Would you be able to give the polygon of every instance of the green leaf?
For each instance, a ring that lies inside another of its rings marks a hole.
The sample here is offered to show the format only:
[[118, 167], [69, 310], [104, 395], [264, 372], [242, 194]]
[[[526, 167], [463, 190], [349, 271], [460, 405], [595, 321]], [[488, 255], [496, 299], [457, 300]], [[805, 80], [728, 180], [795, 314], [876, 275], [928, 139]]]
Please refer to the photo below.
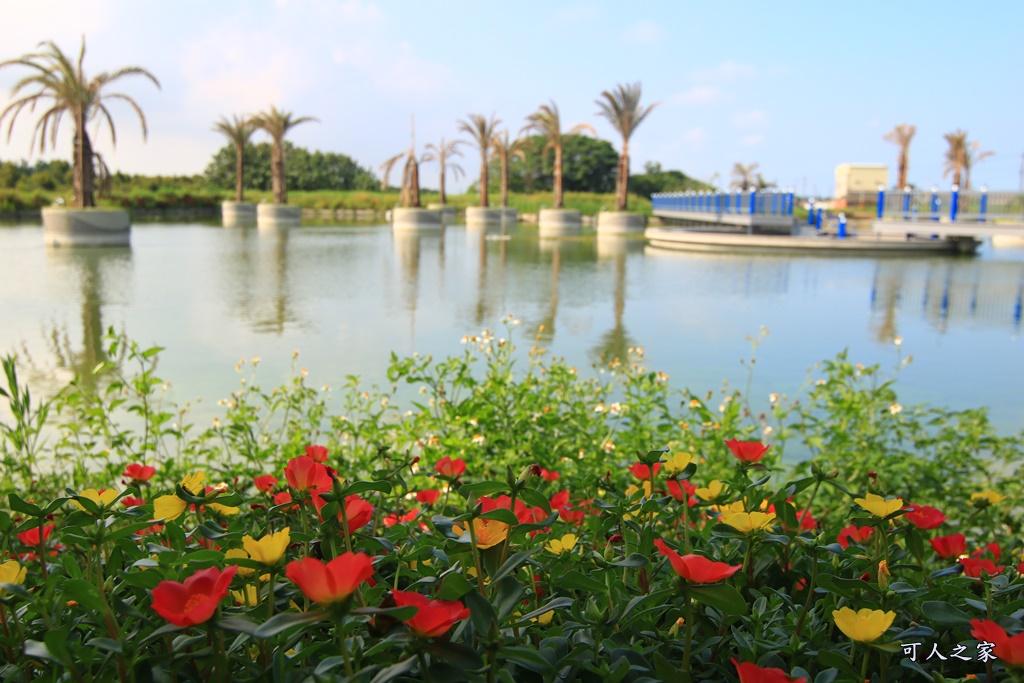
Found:
[[417, 607], [411, 606], [391, 607], [386, 608], [380, 607], [363, 607], [350, 610], [351, 614], [367, 616], [387, 615], [398, 621], [403, 621], [412, 617], [417, 613]]
[[497, 582], [515, 570], [531, 556], [541, 550], [539, 546], [528, 550], [519, 552], [509, 557], [506, 561], [490, 578], [492, 582]]
[[391, 493], [392, 489], [392, 485], [386, 481], [374, 481], [370, 482], [362, 481], [357, 481], [344, 488], [342, 492], [342, 496], [346, 497], [350, 495], [359, 494], [369, 491], [375, 491], [387, 494]]
[[496, 508], [488, 512], [484, 513], [479, 516], [480, 519], [500, 521], [510, 526], [514, 526], [518, 525], [519, 521], [515, 514], [510, 510], [506, 508]]
[[478, 497], [482, 495], [487, 495], [501, 491], [507, 490], [507, 486], [504, 482], [490, 481], [486, 481], [462, 486], [459, 490], [459, 494], [468, 499], [472, 493]]
[[453, 642], [433, 641], [426, 644], [425, 650], [431, 654], [449, 661], [457, 665], [464, 670], [473, 670], [480, 669], [484, 664], [482, 657], [476, 650], [465, 645]]
[[690, 595], [695, 599], [718, 609], [729, 615], [743, 615], [747, 613], [748, 606], [739, 592], [729, 584], [706, 585], [689, 587]]
[[309, 612], [297, 613], [282, 613], [274, 616], [259, 626], [252, 635], [257, 638], [263, 639], [272, 637], [292, 627], [296, 626], [316, 623], [329, 619], [329, 612], [317, 610]]
[[383, 669], [376, 674], [370, 683], [385, 683], [401, 676], [411, 671], [416, 665], [416, 657], [413, 656]]
[[81, 579], [70, 579], [65, 581], [61, 585], [62, 591], [67, 599], [76, 600], [83, 608], [99, 613], [106, 613], [107, 607], [96, 586], [93, 584]]
[[574, 604], [574, 600], [567, 597], [560, 597], [552, 600], [541, 607], [525, 614], [518, 618], [516, 625], [521, 625], [528, 624], [531, 620], [549, 612], [570, 607]]
[[437, 597], [442, 600], [451, 601], [459, 600], [467, 593], [473, 590], [472, 584], [463, 576], [456, 572], [450, 572], [443, 577]]
[[534, 647], [516, 646], [507, 646], [501, 648], [501, 653], [505, 656], [507, 660], [516, 664], [530, 671], [538, 673], [553, 673], [554, 669], [551, 663], [546, 659]]
[[655, 651], [653, 656], [655, 668], [655, 672], [660, 680], [669, 683], [682, 683], [688, 680], [684, 673], [658, 651]]
[[605, 584], [589, 576], [583, 574], [576, 570], [571, 570], [558, 579], [558, 584], [560, 588], [571, 590], [577, 590], [591, 592], [604, 593], [607, 589]]
[[928, 619], [939, 624], [948, 625], [957, 625], [968, 624], [972, 617], [966, 613], [947, 602], [935, 601], [926, 601], [921, 606], [922, 614]]
[[466, 594], [463, 599], [465, 606], [469, 608], [471, 612], [471, 621], [478, 633], [486, 635], [491, 633], [491, 630], [497, 628], [497, 616], [491, 603], [482, 595], [478, 591], [474, 590]]
[[610, 566], [632, 568], [645, 566], [649, 563], [649, 559], [645, 556], [635, 553], [631, 553], [628, 557], [620, 561], [609, 563]]
[[42, 509], [35, 505], [24, 500], [15, 493], [9, 493], [9, 503], [12, 511], [17, 512], [34, 517], [41, 517], [45, 515]]
[[546, 514], [550, 515], [552, 511], [548, 499], [537, 490], [529, 488], [524, 488], [519, 494], [523, 501], [534, 507], [540, 507]]
[[224, 630], [246, 634], [254, 637], [259, 626], [260, 625], [246, 618], [237, 616], [231, 617], [223, 617], [216, 620], [215, 624]]

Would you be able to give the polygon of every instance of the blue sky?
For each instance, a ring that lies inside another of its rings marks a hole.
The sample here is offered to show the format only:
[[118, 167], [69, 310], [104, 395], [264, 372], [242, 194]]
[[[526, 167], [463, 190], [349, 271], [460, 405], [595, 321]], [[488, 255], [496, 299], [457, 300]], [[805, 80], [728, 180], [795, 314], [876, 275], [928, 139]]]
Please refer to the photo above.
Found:
[[[371, 169], [408, 146], [409, 114], [415, 114], [418, 145], [457, 137], [456, 121], [471, 113], [496, 114], [514, 135], [541, 103], [556, 101], [566, 127], [587, 121], [618, 148], [620, 140], [597, 113], [596, 97], [619, 83], [642, 82], [645, 102], [661, 102], [631, 141], [634, 173], [650, 160], [703, 179], [727, 183], [732, 164], [757, 162], [766, 178], [811, 194], [831, 195], [835, 165], [846, 162], [886, 163], [894, 180], [896, 148], [881, 139], [896, 123], [914, 123], [918, 131], [911, 148], [909, 180], [917, 185], [950, 184], [942, 178], [943, 134], [961, 128], [995, 155], [976, 167], [971, 184], [1017, 190], [1024, 148], [1020, 70], [1024, 63], [1024, 3], [754, 2], [410, 2], [326, 2], [307, 0], [147, 3], [107, 0], [85, 3], [0, 0], [0, 60], [18, 57], [48, 38], [76, 54], [83, 32], [87, 42], [87, 74], [133, 64], [146, 67], [161, 80], [161, 91], [142, 79], [122, 80], [122, 90], [136, 98], [146, 113], [151, 135], [144, 145], [134, 113], [114, 102], [119, 144], [113, 152], [105, 130], [97, 142], [112, 168], [133, 173], [200, 174], [223, 139], [209, 129], [219, 115], [254, 112], [272, 104], [321, 121], [297, 127], [289, 137], [297, 145], [345, 153]], [[27, 158], [34, 119], [24, 111], [10, 141], [0, 137], [1, 159]], [[10, 87], [24, 70], [0, 69], [0, 109], [10, 102]], [[63, 128], [57, 156], [71, 158], [70, 128]], [[471, 177], [477, 171], [476, 151], [466, 148], [462, 164]], [[435, 164], [423, 168], [424, 185], [437, 187]]]

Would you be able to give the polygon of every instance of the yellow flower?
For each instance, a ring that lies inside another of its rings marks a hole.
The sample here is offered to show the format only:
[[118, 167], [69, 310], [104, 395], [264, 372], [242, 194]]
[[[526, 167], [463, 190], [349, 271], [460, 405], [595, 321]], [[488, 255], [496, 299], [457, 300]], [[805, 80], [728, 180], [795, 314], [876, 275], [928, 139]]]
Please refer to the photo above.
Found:
[[742, 513], [746, 511], [742, 500], [739, 500], [732, 503], [723, 505], [714, 505], [709, 507], [721, 515], [735, 513]]
[[[644, 497], [650, 498], [652, 494], [652, 484], [650, 480], [645, 480], [641, 482], [644, 493]], [[641, 490], [637, 485], [631, 484], [624, 492], [626, 497], [630, 499]]]
[[753, 512], [749, 513], [743, 512], [735, 512], [722, 515], [721, 521], [743, 533], [748, 534], [769, 527], [775, 518], [775, 514], [771, 513]]
[[554, 614], [554, 610], [550, 610], [541, 614], [537, 617], [532, 618], [531, 621], [539, 623], [542, 625], [548, 625], [552, 621]]
[[876, 494], [868, 493], [865, 498], [858, 498], [854, 501], [863, 508], [877, 517], [884, 518], [901, 509], [904, 504], [902, 499], [898, 498], [887, 500]]
[[185, 476], [180, 483], [182, 487], [192, 494], [198, 496], [202, 495], [204, 492], [203, 482], [205, 481], [205, 473], [202, 471], [198, 471]]
[[707, 487], [696, 488], [695, 492], [697, 496], [704, 500], [715, 500], [721, 493], [724, 486], [722, 482], [718, 480], [712, 480]]
[[237, 591], [231, 591], [231, 594], [237, 604], [243, 606], [255, 606], [259, 604], [259, 592], [256, 586], [250, 584], [245, 586], [243, 590]]
[[[225, 560], [238, 559], [250, 559], [249, 555], [245, 550], [238, 548], [235, 548], [225, 551]], [[238, 565], [238, 575], [243, 576], [251, 576], [255, 571], [255, 569]], [[231, 564], [229, 561], [227, 564]]]
[[269, 566], [277, 564], [285, 552], [290, 542], [290, 528], [286, 527], [282, 531], [266, 535], [258, 541], [248, 535], [243, 537], [243, 547], [252, 559]]
[[[102, 491], [98, 491], [95, 489], [87, 489], [80, 492], [79, 496], [89, 499], [101, 508], [113, 502], [118, 497], [118, 491], [114, 489], [106, 489]], [[76, 500], [73, 503], [80, 509], [84, 511], [85, 507]]]
[[972, 505], [979, 507], [984, 507], [988, 505], [993, 505], [1005, 500], [1006, 496], [1002, 495], [995, 491], [990, 489], [977, 493], [973, 493], [971, 496]]
[[896, 613], [892, 611], [882, 612], [884, 611], [865, 608], [856, 612], [847, 606], [832, 612], [833, 618], [836, 625], [847, 637], [859, 642], [871, 642], [879, 638], [893, 623]]
[[[478, 549], [487, 549], [500, 543], [506, 539], [509, 531], [509, 525], [500, 521], [477, 518], [473, 520], [474, 531], [476, 538]], [[453, 525], [452, 530], [461, 536], [464, 532], [463, 528], [458, 525]]]
[[[27, 568], [21, 566], [19, 562], [15, 560], [10, 560], [0, 565], [0, 583], [19, 585], [23, 584], [26, 577]], [[4, 590], [0, 590], [0, 595], [4, 594]]]
[[678, 452], [664, 458], [664, 468], [667, 473], [672, 474], [684, 471], [694, 460], [690, 453]]
[[559, 539], [553, 539], [544, 547], [549, 551], [557, 555], [570, 551], [575, 547], [578, 539], [574, 534], [565, 534]]
[[174, 495], [165, 495], [157, 498], [154, 502], [154, 520], [159, 521], [173, 520], [178, 518], [188, 507], [188, 503]]
[[205, 506], [221, 514], [228, 515], [233, 515], [239, 513], [239, 508], [232, 506], [228, 506], [217, 503], [209, 503]]

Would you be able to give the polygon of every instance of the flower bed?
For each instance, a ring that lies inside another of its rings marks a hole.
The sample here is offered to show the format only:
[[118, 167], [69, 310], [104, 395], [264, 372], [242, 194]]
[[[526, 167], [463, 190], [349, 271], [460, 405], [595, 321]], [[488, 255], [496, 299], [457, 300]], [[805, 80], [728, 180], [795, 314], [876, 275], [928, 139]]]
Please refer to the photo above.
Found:
[[[486, 333], [464, 339], [466, 353], [450, 359], [393, 358], [388, 389], [365, 390], [354, 378], [335, 401], [328, 390], [309, 387], [300, 368], [290, 383], [267, 392], [257, 385], [252, 362], [238, 364], [243, 386], [221, 403], [224, 412], [205, 430], [188, 423], [188, 408], [164, 407], [155, 365], [158, 352], [112, 336], [96, 394], [76, 382], [45, 404], [32, 401], [9, 359], [4, 364], [13, 421], [1, 428], [6, 510], [0, 512], [0, 647], [4, 680], [166, 680], [809, 681], [1024, 680], [1024, 560], [1020, 535], [1022, 438], [993, 435], [983, 412], [899, 406], [890, 380], [839, 355], [798, 398], [771, 396], [762, 414], [738, 391], [700, 396], [670, 389], [668, 378], [643, 366], [642, 350], [606, 364], [590, 379], [538, 349], [520, 357], [509, 342]], [[786, 467], [781, 459], [788, 443], [810, 450], [812, 460]], [[420, 392], [407, 411], [397, 408], [396, 388], [409, 383]]]

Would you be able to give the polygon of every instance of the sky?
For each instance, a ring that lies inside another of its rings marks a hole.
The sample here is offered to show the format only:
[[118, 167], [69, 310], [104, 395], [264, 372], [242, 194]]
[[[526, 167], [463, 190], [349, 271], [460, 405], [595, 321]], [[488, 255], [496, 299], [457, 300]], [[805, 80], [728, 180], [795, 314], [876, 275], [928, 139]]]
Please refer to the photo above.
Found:
[[[1018, 81], [1024, 61], [1024, 3], [1006, 0], [988, 3], [794, 2], [595, 2], [521, 0], [506, 3], [473, 1], [253, 0], [149, 2], [106, 0], [89, 2], [0, 0], [0, 62], [34, 51], [41, 41], [51, 40], [75, 56], [85, 35], [87, 75], [131, 65], [144, 66], [160, 80], [160, 90], [144, 78], [125, 78], [114, 88], [133, 97], [146, 114], [150, 135], [144, 143], [136, 115], [125, 102], [110, 101], [119, 136], [114, 150], [105, 126], [93, 140], [111, 168], [128, 173], [177, 175], [201, 173], [225, 139], [210, 128], [220, 116], [256, 112], [273, 105], [319, 121], [297, 126], [287, 138], [296, 145], [346, 154], [374, 172], [385, 159], [409, 148], [410, 115], [415, 115], [416, 145], [459, 137], [457, 121], [475, 113], [497, 116], [514, 137], [542, 103], [556, 102], [565, 128], [587, 122], [619, 150], [621, 139], [597, 112], [600, 92], [640, 81], [644, 103], [660, 103], [630, 140], [634, 174], [649, 160], [725, 186], [734, 163], [755, 164], [766, 179], [810, 196], [831, 196], [836, 165], [843, 163], [885, 163], [894, 183], [897, 148], [882, 137], [898, 123], [918, 126], [910, 151], [909, 181], [917, 186], [950, 185], [942, 176], [946, 133], [961, 129], [993, 155], [973, 170], [972, 185], [1012, 191], [1022, 187], [1024, 91]], [[66, 120], [55, 153], [29, 150], [35, 115], [23, 111], [8, 142], [6, 121], [0, 139], [0, 159], [71, 158], [71, 130]], [[460, 191], [477, 175], [479, 152], [467, 145], [459, 162], [470, 177], [449, 181], [449, 191]], [[11, 87], [28, 71], [13, 65], [0, 70], [0, 110], [11, 102]], [[437, 187], [437, 165], [421, 167], [424, 187]]]

